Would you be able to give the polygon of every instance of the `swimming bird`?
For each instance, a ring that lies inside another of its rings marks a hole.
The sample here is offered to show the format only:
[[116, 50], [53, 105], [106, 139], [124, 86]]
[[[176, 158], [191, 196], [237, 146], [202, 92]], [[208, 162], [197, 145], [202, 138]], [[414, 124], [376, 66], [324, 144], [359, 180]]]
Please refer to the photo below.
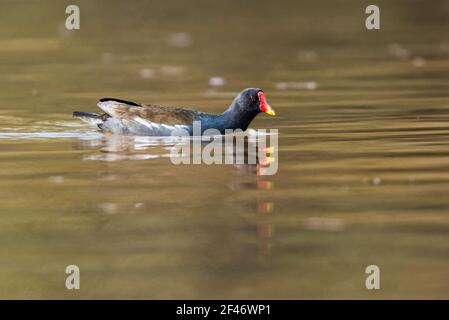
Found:
[[[190, 109], [152, 105], [139, 104], [135, 102], [112, 98], [101, 98], [97, 104], [105, 113], [74, 112], [73, 116], [96, 126], [103, 131], [117, 134], [147, 136], [171, 136], [182, 130], [189, 135], [199, 135], [210, 129], [214, 129], [224, 135], [227, 129], [235, 130], [240, 129], [245, 131], [253, 119], [261, 112], [274, 116], [275, 112], [267, 101], [264, 91], [257, 88], [247, 88], [238, 94], [226, 111], [218, 115], [210, 114]], [[199, 131], [194, 129], [194, 123], [202, 125]]]

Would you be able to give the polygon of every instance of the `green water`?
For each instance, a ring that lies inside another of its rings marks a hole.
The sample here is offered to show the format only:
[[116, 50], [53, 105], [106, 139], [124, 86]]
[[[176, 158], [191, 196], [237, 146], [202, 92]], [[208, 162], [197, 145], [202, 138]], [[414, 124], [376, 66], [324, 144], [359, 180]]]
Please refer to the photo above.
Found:
[[[449, 63], [449, 3], [443, 1], [376, 1], [381, 9], [381, 30], [366, 31], [364, 8], [372, 3], [356, 1], [202, 1], [183, 2], [111, 1], [76, 1], [81, 10], [81, 30], [69, 32], [64, 29], [66, 4], [59, 1], [0, 1], [0, 298], [331, 298], [449, 298]], [[192, 107], [208, 112], [221, 113], [239, 91], [247, 87], [262, 87], [278, 116], [259, 115], [250, 127], [279, 129], [279, 170], [274, 176], [257, 176], [252, 166], [212, 165], [174, 166], [167, 157], [166, 145], [140, 143], [103, 135], [71, 118], [71, 111], [97, 111], [96, 102], [101, 97], [115, 97], [143, 102]], [[72, 263], [81, 269], [81, 290], [65, 289], [65, 268]], [[366, 265], [379, 265], [381, 273], [381, 290], [365, 289]], [[208, 82], [211, 77], [225, 78], [224, 86], [214, 87]]]

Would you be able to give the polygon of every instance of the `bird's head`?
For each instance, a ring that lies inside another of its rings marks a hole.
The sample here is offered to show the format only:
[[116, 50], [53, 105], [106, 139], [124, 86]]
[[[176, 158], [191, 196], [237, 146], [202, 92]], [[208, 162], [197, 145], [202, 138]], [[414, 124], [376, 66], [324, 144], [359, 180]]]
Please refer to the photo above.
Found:
[[275, 112], [268, 102], [265, 95], [264, 91], [258, 88], [247, 88], [240, 93], [236, 98], [235, 101], [239, 108], [239, 112], [258, 113], [263, 112], [271, 116], [275, 116]]

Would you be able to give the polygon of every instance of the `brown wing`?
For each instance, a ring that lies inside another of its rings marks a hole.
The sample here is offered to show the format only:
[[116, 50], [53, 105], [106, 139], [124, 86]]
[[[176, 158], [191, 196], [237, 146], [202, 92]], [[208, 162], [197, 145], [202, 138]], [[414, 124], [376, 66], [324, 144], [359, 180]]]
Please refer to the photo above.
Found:
[[151, 122], [170, 125], [177, 125], [192, 124], [193, 120], [195, 119], [196, 111], [190, 109], [186, 109], [171, 107], [166, 107], [154, 105], [138, 105], [134, 103], [131, 104], [121, 100], [113, 100], [115, 99], [108, 100], [102, 99], [98, 104], [98, 106], [111, 116], [120, 119], [132, 120], [137, 116], [147, 120]]

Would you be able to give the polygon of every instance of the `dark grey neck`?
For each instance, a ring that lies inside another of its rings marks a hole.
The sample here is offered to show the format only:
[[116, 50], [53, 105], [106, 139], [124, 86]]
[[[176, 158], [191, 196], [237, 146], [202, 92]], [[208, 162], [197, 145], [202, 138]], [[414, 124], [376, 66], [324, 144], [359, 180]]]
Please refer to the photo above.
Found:
[[235, 100], [226, 111], [219, 115], [213, 115], [209, 118], [202, 121], [203, 130], [210, 128], [214, 128], [219, 130], [223, 135], [226, 129], [233, 129], [231, 130], [240, 129], [245, 131], [249, 125], [259, 112], [257, 110], [255, 111], [248, 110], [244, 108]]

